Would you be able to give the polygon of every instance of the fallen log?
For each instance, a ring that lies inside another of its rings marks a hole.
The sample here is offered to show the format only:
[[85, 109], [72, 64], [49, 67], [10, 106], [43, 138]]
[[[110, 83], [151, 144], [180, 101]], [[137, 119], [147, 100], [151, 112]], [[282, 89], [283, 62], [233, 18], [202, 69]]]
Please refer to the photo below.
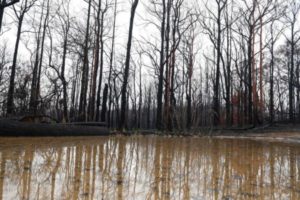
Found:
[[48, 137], [71, 136], [106, 136], [110, 134], [108, 128], [104, 127], [94, 126], [86, 126], [62, 124], [30, 123], [21, 122], [17, 121], [9, 120], [0, 120], [0, 136], [11, 137]]

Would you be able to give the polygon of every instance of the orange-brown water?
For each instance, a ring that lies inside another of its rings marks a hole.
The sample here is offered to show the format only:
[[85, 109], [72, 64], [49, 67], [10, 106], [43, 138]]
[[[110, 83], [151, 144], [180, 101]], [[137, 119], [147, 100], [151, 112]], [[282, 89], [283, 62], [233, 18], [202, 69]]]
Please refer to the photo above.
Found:
[[143, 136], [121, 137], [64, 138], [0, 138], [0, 199], [101, 199], [105, 200], [122, 199], [126, 200], [163, 199], [283, 199], [300, 199], [300, 145], [292, 144], [272, 143], [233, 139], [175, 138], [152, 136]]

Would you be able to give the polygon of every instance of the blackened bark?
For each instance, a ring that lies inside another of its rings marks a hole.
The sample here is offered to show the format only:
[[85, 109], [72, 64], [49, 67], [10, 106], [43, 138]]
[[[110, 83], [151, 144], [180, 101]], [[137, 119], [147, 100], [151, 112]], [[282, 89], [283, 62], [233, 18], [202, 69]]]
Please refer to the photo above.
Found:
[[274, 120], [274, 43], [275, 43], [273, 35], [273, 22], [271, 25], [271, 45], [270, 52], [271, 56], [270, 67], [270, 93], [269, 91], [270, 99], [269, 107], [270, 117], [270, 123], [273, 124]]
[[248, 124], [252, 124], [253, 122], [253, 102], [252, 95], [253, 91], [252, 82], [252, 61], [252, 54], [253, 48], [252, 50], [253, 29], [251, 25], [250, 28], [250, 36], [248, 39], [248, 59], [248, 84], [247, 82], [248, 88], [248, 106], [247, 110], [248, 116]]
[[102, 80], [103, 74], [104, 56], [104, 43], [103, 39], [104, 25], [104, 15], [106, 11], [103, 11], [101, 17], [101, 23], [100, 40], [101, 47], [100, 58], [100, 70], [98, 84], [97, 100], [96, 109], [96, 121], [99, 121], [100, 115], [100, 109], [99, 111], [101, 99], [100, 93], [101, 95]]
[[97, 83], [97, 76], [99, 67], [99, 63], [100, 45], [100, 35], [102, 23], [101, 22], [102, 20], [100, 19], [101, 15], [101, 11], [102, 1], [100, 0], [98, 3], [97, 13], [96, 20], [97, 29], [96, 32], [96, 39], [94, 61], [93, 71], [92, 82], [91, 91], [91, 95], [89, 103], [89, 118], [90, 120], [94, 120], [95, 106], [96, 93]]
[[107, 105], [108, 93], [108, 84], [105, 84], [104, 90], [103, 93], [102, 110], [101, 108], [101, 122], [106, 122]]
[[81, 87], [80, 99], [79, 106], [79, 118], [77, 118], [81, 121], [85, 121], [86, 119], [86, 112], [87, 98], [88, 80], [89, 65], [88, 60], [88, 47], [90, 22], [91, 4], [91, 0], [89, 0], [88, 7], [88, 13], [86, 30], [85, 41], [84, 51], [83, 66], [82, 72]]
[[64, 39], [63, 52], [61, 75], [62, 82], [63, 86], [63, 116], [65, 121], [67, 122], [69, 121], [68, 114], [68, 108], [67, 101], [68, 97], [67, 92], [67, 82], [65, 78], [65, 71], [66, 59], [68, 44], [68, 33], [69, 27], [67, 27], [67, 31]]
[[151, 116], [151, 86], [148, 91], [148, 95], [147, 108], [147, 128], [150, 129], [151, 125], [151, 118], [150, 120]]
[[289, 118], [290, 122], [294, 122], [294, 88], [293, 84], [294, 80], [294, 61], [295, 47], [294, 28], [294, 24], [292, 24], [291, 31], [291, 40], [290, 44], [291, 52], [290, 61], [289, 78]]
[[37, 44], [35, 60], [32, 76], [31, 89], [31, 93], [29, 107], [30, 112], [31, 112], [34, 114], [36, 114], [36, 98], [35, 100], [36, 94], [37, 77], [38, 75], [38, 65], [40, 57], [39, 55], [40, 51], [40, 36], [42, 25], [43, 9], [42, 12], [40, 21], [39, 28], [39, 29], [37, 37]]
[[170, 115], [169, 117], [170, 113], [170, 80], [169, 71], [170, 66], [169, 59], [170, 39], [170, 26], [171, 4], [172, 6], [171, 1], [173, 0], [168, 0], [167, 3], [167, 7], [166, 26], [165, 39], [166, 47], [165, 52], [166, 50], [166, 59], [165, 64], [166, 62], [165, 73], [166, 76], [165, 81], [165, 89], [164, 98], [165, 102], [164, 109], [164, 119], [165, 125], [167, 128]]
[[37, 110], [39, 95], [40, 97], [40, 87], [41, 75], [43, 60], [44, 48], [45, 44], [46, 30], [48, 26], [48, 21], [50, 9], [50, 0], [47, 0], [47, 10], [46, 15], [44, 20], [43, 29], [43, 33], [41, 43], [41, 49], [39, 63], [38, 71], [37, 82], [36, 88], [35, 101], [35, 109]]
[[165, 26], [166, 14], [165, 16], [166, 10], [166, 5], [165, 0], [162, 0], [163, 7], [161, 27], [161, 40], [160, 55], [160, 59], [159, 78], [158, 88], [157, 99], [157, 110], [156, 127], [158, 130], [162, 130], [163, 129], [162, 110], [162, 106], [163, 88], [164, 70], [164, 61], [165, 41]]
[[16, 67], [17, 63], [19, 46], [21, 36], [23, 21], [25, 12], [21, 13], [20, 18], [19, 16], [17, 35], [16, 40], [14, 53], [13, 57], [13, 61], [11, 69], [10, 81], [8, 94], [7, 101], [7, 115], [12, 115], [14, 110], [14, 97], [15, 83], [15, 79]]
[[121, 94], [122, 92], [121, 103], [121, 118], [119, 128], [121, 130], [126, 127], [125, 126], [126, 122], [125, 121], [126, 113], [127, 99], [126, 97], [127, 89], [129, 74], [130, 61], [131, 53], [132, 40], [133, 30], [134, 21], [135, 13], [139, 0], [134, 0], [133, 4], [132, 4], [130, 21], [129, 30], [126, 58], [124, 75], [122, 89]]
[[111, 81], [113, 65], [114, 57], [115, 39], [116, 22], [117, 8], [117, 0], [115, 0], [114, 16], [113, 29], [112, 41], [111, 48], [110, 56], [109, 71], [108, 83], [109, 85], [109, 97], [108, 114], [107, 118], [108, 117], [107, 121], [108, 127], [111, 127], [111, 110], [113, 100], [112, 97], [112, 93], [113, 91]]
[[220, 107], [219, 92], [220, 84], [220, 70], [221, 52], [221, 6], [219, 2], [218, 4], [218, 11], [217, 26], [218, 30], [217, 35], [217, 57], [216, 74], [214, 86], [213, 105], [213, 122], [214, 126], [218, 126], [220, 122]]

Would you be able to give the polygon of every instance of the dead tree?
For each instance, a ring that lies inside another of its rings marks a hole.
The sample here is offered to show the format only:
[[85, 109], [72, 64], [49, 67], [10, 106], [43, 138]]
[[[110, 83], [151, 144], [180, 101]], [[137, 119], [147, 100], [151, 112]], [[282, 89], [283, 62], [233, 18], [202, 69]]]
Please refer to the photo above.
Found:
[[33, 6], [36, 1], [37, 0], [23, 0], [21, 5], [19, 11], [14, 7], [14, 11], [18, 21], [17, 30], [16, 40], [15, 45], [11, 70], [10, 80], [9, 85], [9, 89], [7, 99], [7, 115], [12, 115], [14, 110], [14, 99], [15, 83], [15, 79], [17, 63], [19, 49], [19, 45], [21, 37], [22, 32], [22, 28], [25, 15]]
[[[44, 5], [45, 1], [43, 1], [41, 18], [40, 19], [39, 29], [37, 37], [37, 45], [35, 61], [33, 72], [32, 82], [31, 87], [30, 108], [30, 111], [34, 113], [35, 114], [37, 114], [38, 100], [40, 93], [40, 88], [41, 70], [43, 62], [43, 58], [45, 41], [46, 34], [48, 25], [48, 21], [50, 12], [50, 1], [48, 0], [47, 1], [46, 5]], [[44, 8], [46, 12], [44, 17]], [[42, 37], [41, 35], [42, 32]]]
[[109, 91], [109, 99], [108, 106], [107, 123], [108, 127], [111, 127], [111, 121], [112, 105], [112, 101], [113, 103], [112, 97], [113, 89], [111, 81], [112, 77], [113, 64], [114, 60], [115, 42], [116, 22], [117, 10], [118, 1], [116, 0], [114, 2], [114, 12], [113, 29], [112, 37], [111, 48], [109, 62], [109, 75], [108, 79]]
[[163, 128], [162, 111], [162, 107], [163, 103], [162, 104], [163, 90], [164, 71], [165, 61], [165, 37], [166, 13], [166, 0], [162, 0], [162, 12], [161, 27], [160, 34], [161, 32], [160, 51], [159, 78], [157, 96], [157, 108], [156, 127], [159, 131], [160, 130]]
[[290, 31], [290, 38], [286, 37], [289, 45], [290, 47], [290, 58], [289, 79], [289, 118], [290, 122], [294, 122], [294, 102], [295, 94], [294, 96], [295, 68], [295, 49], [297, 44], [300, 40], [300, 36], [297, 35], [299, 31], [296, 30], [296, 24], [298, 20], [298, 15], [300, 11], [300, 3], [295, 0], [292, 0], [291, 3], [289, 11], [286, 15], [286, 20], [289, 25]]
[[88, 48], [89, 40], [90, 32], [89, 34], [90, 24], [91, 8], [91, 4], [92, 0], [89, 0], [88, 5], [87, 22], [85, 36], [85, 42], [83, 60], [82, 76], [81, 81], [81, 88], [79, 106], [79, 118], [77, 118], [81, 121], [85, 121], [86, 119], [86, 112], [87, 100], [88, 82], [89, 76], [88, 78], [89, 71], [89, 67], [88, 52], [89, 54]]
[[106, 122], [107, 105], [108, 93], [108, 84], [105, 84], [104, 90], [103, 93], [102, 110], [101, 108], [101, 122]]
[[126, 97], [129, 74], [130, 63], [131, 55], [131, 51], [132, 41], [133, 31], [134, 19], [136, 11], [137, 5], [138, 7], [139, 0], [134, 0], [132, 4], [131, 11], [130, 21], [128, 38], [127, 49], [125, 65], [124, 73], [123, 78], [122, 90], [121, 107], [121, 118], [119, 128], [121, 130], [125, 128], [126, 122], [126, 113], [127, 97]]
[[69, 121], [68, 112], [68, 102], [67, 81], [65, 75], [66, 63], [68, 48], [69, 42], [68, 44], [69, 37], [69, 33], [71, 26], [70, 15], [69, 11], [70, 1], [66, 1], [66, 7], [63, 6], [63, 12], [61, 16], [60, 17], [63, 41], [63, 52], [62, 59], [61, 70], [60, 75], [63, 87], [63, 117], [64, 121], [68, 122]]
[[3, 18], [5, 8], [13, 5], [19, 2], [21, 0], [9, 0], [11, 1], [5, 0], [0, 0], [0, 33], [1, 31], [1, 30]]
[[105, 7], [102, 11], [101, 16], [101, 23], [100, 40], [101, 49], [100, 54], [100, 71], [98, 81], [97, 101], [96, 106], [96, 120], [97, 122], [100, 118], [100, 110], [101, 95], [100, 97], [102, 86], [103, 73], [104, 59], [104, 23], [104, 18], [106, 11], [107, 13], [108, 7], [108, 2], [106, 1]]

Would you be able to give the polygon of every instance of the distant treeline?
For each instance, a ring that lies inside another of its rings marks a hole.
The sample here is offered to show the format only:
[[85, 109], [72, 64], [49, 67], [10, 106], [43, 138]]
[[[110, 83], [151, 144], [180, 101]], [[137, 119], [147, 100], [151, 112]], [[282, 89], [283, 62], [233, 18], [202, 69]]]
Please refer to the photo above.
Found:
[[[105, 121], [111, 128], [128, 129], [188, 130], [203, 127], [239, 127], [269, 123], [280, 121], [298, 123], [300, 119], [300, 2], [296, 0], [212, 0], [150, 0], [142, 3], [137, 0], [130, 1], [118, 0], [90, 0], [79, 2], [72, 0], [0, 0], [0, 99], [1, 117], [11, 117], [38, 114], [48, 115], [62, 122], [79, 121]], [[127, 20], [123, 19], [124, 12], [129, 14]], [[77, 3], [83, 8], [76, 8]], [[124, 32], [127, 38], [124, 43]], [[13, 39], [15, 44], [8, 43]], [[128, 22], [124, 29], [124, 21]]]

